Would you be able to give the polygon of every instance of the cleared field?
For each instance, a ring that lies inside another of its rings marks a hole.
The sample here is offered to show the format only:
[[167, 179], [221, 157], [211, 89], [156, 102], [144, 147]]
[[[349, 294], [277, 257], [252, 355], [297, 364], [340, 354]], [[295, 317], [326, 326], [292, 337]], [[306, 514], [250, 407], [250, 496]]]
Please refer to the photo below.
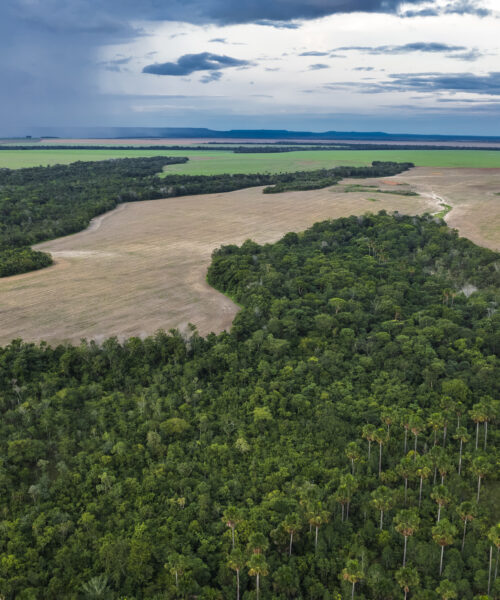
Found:
[[[260, 187], [228, 193], [168, 199], [121, 205], [118, 209], [96, 219], [87, 231], [41, 244], [37, 247], [51, 252], [57, 265], [44, 270], [0, 280], [0, 344], [6, 344], [16, 337], [34, 341], [46, 340], [53, 344], [62, 341], [77, 342], [83, 337], [100, 340], [113, 334], [120, 337], [149, 334], [160, 328], [185, 327], [189, 321], [196, 324], [202, 334], [229, 328], [237, 308], [229, 299], [212, 289], [204, 280], [213, 249], [225, 243], [241, 243], [250, 237], [261, 243], [274, 241], [290, 230], [300, 231], [319, 220], [383, 209], [416, 213], [437, 208], [435, 200], [379, 193], [375, 202], [369, 199], [375, 195], [371, 192], [344, 193], [345, 186], [339, 185], [329, 189], [269, 195], [262, 194]], [[391, 186], [380, 184], [386, 190]]]
[[500, 168], [500, 151], [466, 150], [332, 150], [325, 151], [305, 150], [284, 153], [261, 153], [237, 154], [227, 151], [205, 150], [145, 150], [141, 149], [123, 150], [109, 147], [97, 150], [68, 149], [60, 150], [0, 150], [0, 168], [17, 168], [58, 164], [67, 164], [77, 161], [91, 161], [130, 157], [153, 156], [186, 156], [191, 160], [185, 164], [168, 166], [163, 173], [205, 174], [270, 172], [270, 173], [327, 168], [342, 165], [362, 166], [371, 164], [372, 160], [403, 162], [412, 162], [418, 166], [425, 166], [467, 168]]
[[[112, 335], [122, 338], [153, 333], [156, 329], [185, 328], [188, 322], [194, 323], [202, 334], [229, 328], [238, 308], [227, 298], [210, 287], [204, 280], [212, 250], [224, 243], [241, 243], [249, 237], [260, 243], [275, 241], [288, 231], [300, 231], [320, 220], [387, 209], [412, 214], [441, 211], [441, 202], [453, 207], [447, 217], [450, 224], [479, 244], [500, 249], [500, 195], [500, 169], [476, 170], [417, 168], [392, 178], [343, 181], [340, 185], [321, 190], [265, 195], [257, 188], [222, 194], [203, 195], [126, 204], [94, 220], [90, 228], [83, 232], [41, 244], [37, 246], [52, 253], [57, 263], [52, 268], [0, 280], [0, 344], [4, 345], [17, 337], [32, 341], [45, 340], [53, 344], [63, 341], [77, 342], [83, 337], [101, 340]], [[421, 192], [420, 196], [397, 195], [410, 190]], [[352, 188], [363, 185], [363, 192]]]

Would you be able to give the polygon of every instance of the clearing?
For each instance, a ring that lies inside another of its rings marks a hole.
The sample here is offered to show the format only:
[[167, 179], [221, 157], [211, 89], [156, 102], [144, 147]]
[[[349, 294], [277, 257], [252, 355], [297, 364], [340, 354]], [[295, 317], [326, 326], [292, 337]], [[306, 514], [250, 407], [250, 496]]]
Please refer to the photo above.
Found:
[[[220, 194], [201, 195], [125, 204], [95, 220], [86, 231], [40, 244], [38, 248], [51, 252], [57, 264], [47, 269], [0, 280], [0, 344], [4, 345], [18, 336], [28, 341], [45, 340], [52, 344], [64, 341], [76, 343], [83, 337], [99, 341], [113, 335], [123, 338], [135, 335], [144, 336], [160, 329], [185, 328], [189, 322], [194, 323], [202, 334], [229, 328], [238, 308], [227, 298], [210, 287], [205, 280], [212, 250], [224, 243], [241, 243], [249, 237], [260, 243], [275, 241], [288, 231], [300, 231], [320, 220], [370, 212], [397, 210], [409, 214], [440, 211], [442, 201], [453, 207], [447, 218], [450, 224], [477, 243], [500, 249], [500, 195], [500, 169], [477, 170], [416, 168], [393, 178], [346, 180], [339, 185], [321, 190], [264, 195], [261, 187]], [[409, 191], [422, 192], [420, 196], [399, 195]]]

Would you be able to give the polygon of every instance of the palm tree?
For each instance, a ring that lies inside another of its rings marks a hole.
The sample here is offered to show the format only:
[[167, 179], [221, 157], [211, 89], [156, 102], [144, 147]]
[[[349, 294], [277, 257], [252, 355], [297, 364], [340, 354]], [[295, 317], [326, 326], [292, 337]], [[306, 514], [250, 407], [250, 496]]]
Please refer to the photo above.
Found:
[[342, 578], [352, 584], [351, 600], [354, 598], [355, 585], [359, 580], [363, 579], [363, 573], [360, 567], [358, 560], [348, 560], [346, 566], [342, 572]]
[[472, 421], [476, 423], [476, 439], [475, 448], [477, 451], [478, 447], [479, 424], [485, 422], [488, 416], [485, 405], [482, 403], [476, 403], [469, 412], [470, 418], [471, 416]]
[[398, 417], [398, 411], [391, 407], [387, 407], [382, 411], [381, 416], [381, 421], [385, 424], [387, 428], [387, 433], [390, 437], [390, 426], [395, 423]]
[[232, 549], [236, 548], [235, 547], [235, 528], [237, 524], [241, 522], [241, 514], [239, 510], [234, 506], [230, 506], [225, 510], [223, 514], [222, 521], [231, 529], [232, 537]]
[[245, 558], [243, 553], [240, 549], [236, 549], [231, 552], [228, 561], [228, 566], [236, 572], [237, 592], [236, 599], [239, 600], [240, 596], [240, 573], [241, 569], [245, 567]]
[[385, 512], [391, 509], [394, 501], [393, 494], [392, 490], [385, 486], [381, 486], [371, 492], [372, 499], [372, 503], [375, 508], [380, 511], [380, 529], [383, 530], [383, 517]]
[[448, 504], [451, 500], [450, 494], [445, 485], [439, 485], [434, 487], [430, 497], [438, 504], [438, 508], [437, 523], [441, 522], [440, 521], [440, 517], [442, 508]]
[[260, 591], [260, 576], [267, 576], [269, 572], [268, 566], [266, 560], [262, 554], [252, 554], [252, 555], [247, 563], [249, 570], [249, 576], [256, 576], [256, 596], [257, 600], [259, 599]]
[[388, 440], [387, 431], [382, 428], [378, 428], [375, 432], [375, 439], [379, 445], [379, 456], [378, 473], [380, 478], [382, 459], [382, 447]]
[[283, 527], [290, 537], [289, 544], [289, 557], [292, 553], [293, 537], [295, 532], [299, 530], [301, 526], [301, 520], [298, 514], [294, 513], [286, 516], [282, 524]]
[[479, 503], [481, 480], [491, 472], [491, 464], [488, 458], [480, 455], [474, 458], [470, 467], [473, 474], [478, 478], [477, 495], [476, 502]]
[[445, 546], [452, 544], [454, 542], [454, 538], [457, 532], [456, 528], [451, 522], [446, 519], [442, 519], [440, 522], [435, 525], [432, 529], [432, 536], [434, 540], [441, 548], [441, 553], [439, 575], [440, 577], [442, 573], [444, 550]]
[[[415, 469], [414, 460], [408, 456], [404, 457], [396, 467], [396, 472], [403, 478], [405, 483], [404, 494], [404, 501], [405, 507], [407, 502], [407, 495], [408, 479], [415, 473]], [[409, 455], [412, 453], [410, 451]]]
[[170, 569], [170, 573], [174, 575], [176, 588], [178, 588], [179, 578], [185, 571], [187, 566], [185, 557], [176, 553], [172, 553], [168, 559], [168, 563], [165, 564], [165, 567]]
[[362, 433], [362, 437], [368, 441], [368, 461], [370, 461], [371, 453], [371, 443], [375, 441], [375, 433], [376, 429], [374, 425], [370, 424], [367, 424], [363, 426]]
[[424, 479], [428, 479], [431, 473], [431, 470], [429, 466], [427, 457], [419, 457], [417, 462], [416, 475], [420, 478], [419, 491], [419, 501], [418, 505], [420, 509], [421, 503], [423, 483]]
[[[487, 593], [490, 594], [491, 582], [492, 560], [493, 546], [496, 546], [497, 550], [497, 560], [500, 547], [500, 523], [497, 523], [495, 526], [491, 527], [488, 533], [488, 538], [491, 542], [490, 547], [489, 566], [488, 585], [488, 589]], [[496, 578], [496, 570], [495, 572], [495, 580]]]
[[436, 589], [436, 591], [440, 596], [444, 600], [452, 600], [456, 598], [458, 594], [456, 589], [456, 585], [452, 582], [444, 578]]
[[83, 584], [82, 589], [86, 598], [90, 600], [95, 600], [106, 597], [109, 592], [109, 590], [107, 586], [108, 580], [106, 575], [100, 575], [92, 578], [87, 583]]
[[354, 475], [354, 463], [359, 461], [361, 457], [360, 448], [356, 442], [350, 442], [345, 449], [345, 453], [347, 457], [351, 462], [352, 475]]
[[318, 539], [318, 535], [319, 527], [324, 524], [328, 522], [330, 515], [328, 511], [324, 510], [321, 502], [317, 501], [313, 509], [309, 511], [308, 517], [308, 521], [311, 527], [315, 527], [315, 552], [317, 549]]
[[418, 437], [421, 432], [425, 430], [425, 424], [421, 417], [417, 415], [413, 415], [409, 422], [411, 432], [414, 434], [414, 459], [416, 459], [417, 447]]
[[455, 408], [456, 404], [452, 397], [448, 395], [441, 396], [440, 405], [442, 410], [444, 422], [443, 431], [443, 448], [446, 444], [447, 429], [449, 418], [450, 420], [451, 413]]
[[412, 413], [406, 410], [404, 410], [401, 415], [401, 424], [403, 427], [405, 432], [404, 435], [404, 455], [408, 454], [407, 453], [407, 443], [408, 431], [410, 427], [410, 422]]
[[463, 443], [467, 443], [470, 439], [470, 435], [467, 432], [466, 428], [462, 427], [458, 427], [453, 437], [457, 440], [460, 440], [459, 453], [459, 457], [458, 472], [459, 476], [461, 474], [462, 458]]
[[411, 567], [402, 567], [396, 571], [395, 576], [397, 583], [403, 588], [404, 594], [404, 599], [407, 600], [407, 595], [411, 588], [417, 587], [419, 583], [419, 577], [418, 573], [416, 569]]
[[419, 517], [415, 510], [401, 510], [396, 516], [394, 520], [396, 531], [404, 536], [404, 543], [403, 566], [404, 567], [406, 563], [407, 540], [409, 536], [413, 535], [418, 528], [420, 521]]
[[477, 514], [477, 508], [473, 503], [469, 502], [462, 502], [457, 508], [457, 512], [460, 517], [464, 522], [464, 525], [462, 541], [461, 552], [463, 552], [465, 541], [467, 522], [475, 519]]
[[428, 426], [433, 430], [434, 434], [434, 441], [433, 445], [436, 446], [437, 442], [437, 431], [444, 427], [444, 419], [443, 415], [440, 411], [439, 413], [434, 413], [430, 415], [427, 422]]

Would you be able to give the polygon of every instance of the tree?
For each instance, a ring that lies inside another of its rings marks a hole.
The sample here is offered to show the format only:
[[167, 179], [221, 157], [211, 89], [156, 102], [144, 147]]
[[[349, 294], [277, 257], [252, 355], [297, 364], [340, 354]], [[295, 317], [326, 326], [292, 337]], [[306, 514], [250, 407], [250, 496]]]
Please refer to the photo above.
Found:
[[407, 595], [411, 588], [417, 587], [419, 583], [419, 577], [418, 573], [416, 569], [411, 567], [402, 567], [396, 571], [395, 576], [397, 583], [403, 588], [404, 594], [404, 599], [407, 600]]
[[371, 445], [375, 440], [375, 435], [376, 429], [374, 425], [370, 424], [367, 424], [363, 426], [362, 433], [362, 437], [367, 440], [368, 444], [368, 461], [370, 461], [371, 453]]
[[455, 526], [446, 519], [442, 519], [440, 522], [435, 525], [432, 529], [432, 536], [434, 540], [441, 548], [441, 552], [439, 572], [440, 577], [442, 573], [444, 550], [445, 546], [451, 545], [454, 541], [457, 532]]
[[403, 510], [398, 513], [397, 514], [394, 520], [396, 531], [404, 536], [404, 543], [403, 566], [404, 568], [406, 564], [407, 538], [412, 535], [417, 531], [421, 520], [415, 510], [411, 509], [412, 510]]
[[101, 575], [99, 576], [95, 576], [82, 586], [82, 589], [86, 598], [90, 600], [94, 600], [106, 598], [109, 593], [109, 589], [107, 586], [108, 581], [106, 575]]
[[487, 408], [484, 403], [480, 402], [473, 405], [472, 409], [468, 412], [472, 420], [472, 421], [476, 423], [476, 432], [475, 449], [478, 450], [479, 423], [485, 423], [488, 417]]
[[239, 600], [240, 598], [240, 571], [244, 568], [245, 564], [245, 557], [243, 553], [240, 549], [236, 549], [231, 552], [228, 561], [228, 566], [236, 572], [236, 580], [237, 590], [236, 599]]
[[383, 519], [384, 513], [388, 511], [393, 505], [394, 498], [393, 497], [393, 493], [388, 487], [384, 486], [380, 486], [371, 492], [372, 499], [372, 503], [375, 508], [380, 511], [380, 529], [383, 530]]
[[289, 541], [289, 556], [291, 556], [292, 552], [293, 538], [295, 533], [300, 529], [301, 525], [301, 520], [298, 514], [292, 513], [286, 516], [282, 524], [283, 528], [288, 534], [290, 536]]
[[249, 570], [249, 576], [256, 576], [256, 594], [257, 600], [259, 599], [260, 591], [260, 576], [267, 576], [269, 572], [268, 566], [266, 560], [262, 554], [252, 554], [252, 555], [247, 563]]
[[[490, 594], [491, 582], [492, 564], [493, 546], [497, 547], [497, 558], [500, 547], [500, 523], [495, 524], [497, 525], [492, 526], [488, 532], [488, 538], [490, 542], [489, 566], [488, 577], [488, 589], [487, 593]], [[496, 572], [495, 577], [496, 579]]]
[[240, 510], [233, 506], [230, 506], [225, 510], [223, 515], [222, 520], [231, 530], [232, 538], [232, 549], [236, 548], [235, 547], [235, 529], [237, 524], [241, 522], [242, 519]]
[[378, 428], [375, 432], [374, 436], [376, 441], [379, 445], [379, 453], [378, 472], [379, 478], [381, 473], [382, 457], [382, 447], [388, 440], [388, 436], [386, 431], [382, 428]]
[[483, 478], [491, 472], [492, 466], [488, 458], [489, 457], [479, 455], [474, 458], [470, 468], [472, 473], [478, 478], [476, 503], [479, 503], [481, 482]]
[[428, 425], [434, 432], [433, 445], [436, 446], [437, 442], [437, 434], [438, 430], [444, 427], [444, 421], [443, 412], [437, 413], [432, 413], [427, 421]]
[[457, 512], [460, 517], [464, 522], [463, 535], [462, 539], [461, 552], [463, 552], [465, 541], [467, 522], [475, 519], [477, 514], [477, 510], [476, 505], [470, 502], [462, 502], [457, 508]]
[[415, 468], [414, 459], [410, 458], [410, 456], [406, 456], [408, 457], [404, 457], [396, 467], [397, 472], [404, 480], [404, 501], [405, 507], [407, 502], [407, 496], [408, 478], [415, 474], [416, 469]]
[[315, 552], [317, 549], [319, 528], [324, 524], [326, 524], [329, 520], [330, 516], [329, 512], [324, 509], [322, 503], [318, 500], [314, 505], [309, 511], [308, 516], [308, 521], [311, 526], [315, 528]]
[[417, 447], [418, 437], [421, 432], [425, 430], [425, 423], [419, 415], [412, 415], [409, 421], [409, 426], [411, 431], [414, 435], [414, 460], [416, 459], [417, 453]]
[[342, 579], [352, 584], [351, 599], [354, 599], [355, 584], [363, 578], [363, 573], [358, 561], [359, 560], [348, 560], [346, 566], [342, 571]]
[[434, 487], [431, 493], [431, 498], [438, 504], [438, 508], [437, 523], [439, 523], [441, 514], [441, 509], [445, 506], [450, 503], [451, 499], [450, 493], [447, 487], [443, 485], [439, 485]]
[[356, 442], [350, 442], [346, 447], [345, 452], [346, 456], [351, 462], [351, 470], [353, 476], [354, 474], [354, 464], [359, 461], [361, 457], [360, 448]]
[[421, 504], [423, 483], [424, 479], [430, 478], [431, 470], [428, 463], [428, 459], [425, 455], [424, 457], [419, 457], [417, 461], [416, 475], [419, 477], [419, 500], [418, 505], [420, 509]]
[[436, 591], [440, 596], [444, 600], [452, 600], [458, 597], [456, 586], [454, 583], [444, 578], [436, 589]]
[[467, 431], [464, 427], [458, 427], [453, 437], [455, 439], [460, 441], [459, 450], [459, 455], [458, 472], [459, 476], [461, 474], [462, 458], [462, 454], [463, 444], [468, 442], [470, 440], [470, 436]]

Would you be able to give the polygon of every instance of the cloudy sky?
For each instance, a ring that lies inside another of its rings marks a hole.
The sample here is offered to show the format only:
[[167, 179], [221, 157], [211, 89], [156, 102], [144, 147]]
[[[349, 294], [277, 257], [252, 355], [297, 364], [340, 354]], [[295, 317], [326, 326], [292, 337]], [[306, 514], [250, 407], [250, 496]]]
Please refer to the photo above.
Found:
[[25, 134], [40, 126], [133, 126], [237, 128], [283, 128], [299, 130], [341, 130], [500, 135], [500, 0], [237, 0], [21, 0], [2, 0], [0, 10], [0, 135]]

